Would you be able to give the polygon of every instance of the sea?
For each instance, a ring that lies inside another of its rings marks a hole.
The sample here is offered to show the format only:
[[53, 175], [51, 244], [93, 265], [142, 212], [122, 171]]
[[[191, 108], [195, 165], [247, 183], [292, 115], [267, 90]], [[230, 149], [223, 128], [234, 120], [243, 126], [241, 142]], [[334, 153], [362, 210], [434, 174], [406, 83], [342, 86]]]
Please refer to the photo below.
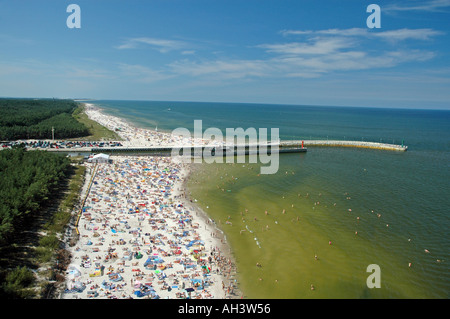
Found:
[[409, 109], [232, 103], [97, 100], [89, 102], [99, 106], [107, 113], [127, 120], [139, 127], [170, 132], [181, 126], [193, 132], [195, 120], [202, 120], [203, 129], [218, 128], [225, 134], [226, 128], [268, 128], [278, 128], [280, 140], [351, 140], [403, 144], [409, 147], [406, 152], [334, 147], [309, 147], [306, 153], [279, 154], [279, 170], [274, 174], [260, 174], [261, 163], [252, 163], [244, 158], [232, 163], [196, 163], [187, 184], [190, 198], [205, 211], [224, 234], [233, 254], [237, 268], [236, 282], [244, 298], [265, 299], [421, 299], [425, 298], [440, 299], [450, 298], [450, 110]]

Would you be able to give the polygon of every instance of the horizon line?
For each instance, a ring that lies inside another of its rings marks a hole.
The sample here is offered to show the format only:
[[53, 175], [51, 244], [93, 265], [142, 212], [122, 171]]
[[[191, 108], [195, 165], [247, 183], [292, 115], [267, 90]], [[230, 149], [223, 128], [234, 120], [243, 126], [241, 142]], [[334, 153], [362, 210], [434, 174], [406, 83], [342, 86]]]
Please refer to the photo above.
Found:
[[96, 98], [91, 98], [83, 97], [85, 98], [61, 97], [16, 97], [0, 96], [0, 99], [58, 99], [62, 100], [85, 101], [130, 101], [153, 102], [163, 102], [186, 103], [203, 103], [226, 104], [245, 104], [268, 105], [293, 106], [323, 107], [348, 108], [382, 109], [397, 110], [409, 110], [440, 111], [450, 111], [450, 106], [447, 108], [438, 108], [430, 107], [432, 108], [414, 107], [406, 107], [396, 106], [392, 107], [384, 106], [375, 106], [353, 105], [336, 105], [314, 104], [304, 104], [282, 103], [251, 102], [222, 101], [206, 101], [184, 100], [163, 100], [139, 99], [124, 99]]

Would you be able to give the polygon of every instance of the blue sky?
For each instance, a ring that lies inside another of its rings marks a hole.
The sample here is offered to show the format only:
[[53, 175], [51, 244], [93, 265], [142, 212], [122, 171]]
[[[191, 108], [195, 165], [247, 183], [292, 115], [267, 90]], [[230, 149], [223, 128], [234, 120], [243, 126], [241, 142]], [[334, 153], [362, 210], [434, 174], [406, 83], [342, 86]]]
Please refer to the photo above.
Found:
[[[154, 1], [134, 0], [58, 0], [26, 1], [0, 0], [0, 97], [42, 97], [186, 101], [201, 101], [389, 107], [433, 108], [450, 109], [450, 0], [393, 1], [377, 0], [167, 0]], [[368, 29], [366, 7], [373, 2], [381, 7], [381, 29]], [[81, 7], [81, 29], [71, 29], [66, 26], [67, 6], [73, 3]]]

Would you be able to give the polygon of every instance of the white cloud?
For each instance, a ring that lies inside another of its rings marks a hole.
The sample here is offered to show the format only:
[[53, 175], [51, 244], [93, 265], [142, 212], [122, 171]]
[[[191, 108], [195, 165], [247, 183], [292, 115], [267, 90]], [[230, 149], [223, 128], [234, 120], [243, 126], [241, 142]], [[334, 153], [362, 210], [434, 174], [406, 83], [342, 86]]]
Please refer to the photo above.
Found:
[[347, 39], [339, 38], [315, 38], [309, 43], [304, 43], [294, 42], [282, 44], [269, 44], [259, 45], [258, 47], [262, 48], [267, 49], [268, 52], [291, 55], [308, 54], [314, 55], [319, 54], [321, 55], [336, 52], [341, 49], [351, 47], [353, 42]]
[[170, 64], [169, 66], [173, 73], [180, 75], [201, 76], [210, 75], [219, 76], [224, 79], [239, 78], [243, 78], [251, 76], [264, 76], [267, 71], [267, 65], [264, 61], [256, 60], [221, 60], [201, 62], [195, 62], [188, 60], [182, 60]]
[[289, 48], [288, 51], [279, 49], [274, 57], [264, 60], [223, 60], [196, 62], [188, 60], [183, 60], [174, 62], [168, 65], [171, 73], [178, 76], [186, 76], [200, 78], [208, 78], [216, 80], [267, 78], [315, 78], [333, 72], [339, 72], [389, 68], [408, 62], [422, 62], [431, 59], [435, 56], [434, 52], [416, 50], [404, 51], [399, 50], [374, 53], [370, 53], [360, 50], [338, 50], [330, 51], [313, 54], [309, 51], [306, 53], [302, 51], [295, 54]]
[[111, 78], [112, 75], [111, 75], [109, 71], [101, 69], [96, 68], [92, 69], [88, 69], [76, 67], [74, 67], [67, 70], [67, 75], [71, 77], [78, 78]]
[[181, 41], [161, 39], [144, 37], [138, 38], [132, 38], [128, 39], [122, 44], [116, 47], [118, 49], [133, 49], [138, 47], [141, 45], [147, 45], [158, 51], [162, 53], [166, 53], [170, 51], [176, 50], [180, 50], [186, 47], [187, 45], [186, 43]]
[[[383, 41], [394, 44], [399, 41], [410, 40], [430, 40], [434, 37], [444, 33], [431, 29], [403, 29], [384, 31], [376, 31], [360, 28], [352, 28], [348, 29], [330, 29], [313, 31], [309, 30], [284, 30], [280, 33], [286, 37], [293, 36], [304, 40], [300, 42], [289, 42], [281, 44], [265, 44], [257, 46], [276, 56], [266, 61], [269, 70], [276, 70], [277, 76], [298, 77], [313, 77], [322, 75], [332, 72], [389, 68], [408, 62], [422, 62], [433, 58], [436, 54], [432, 51], [409, 49], [399, 50], [392, 46], [379, 46], [377, 41]], [[371, 45], [365, 45], [369, 40]]]
[[389, 41], [401, 41], [410, 39], [415, 40], [431, 40], [432, 37], [445, 34], [442, 32], [428, 28], [412, 29], [407, 28], [384, 31], [374, 31], [367, 28], [352, 28], [348, 29], [332, 29], [312, 31], [309, 30], [305, 31], [297, 30], [282, 31], [283, 36], [296, 35], [335, 36], [344, 37], [378, 38]]
[[279, 32], [284, 36], [295, 35], [301, 35], [310, 34], [314, 32], [309, 30], [304, 31], [300, 30], [283, 30]]
[[[136, 48], [141, 45], [147, 45], [163, 53], [177, 49], [186, 58], [161, 64], [155, 68], [150, 68], [146, 66], [129, 64], [121, 64], [119, 68], [122, 75], [144, 82], [152, 82], [174, 78], [188, 77], [193, 81], [199, 80], [206, 81], [227, 81], [236, 79], [247, 80], [259, 78], [312, 78], [322, 76], [334, 72], [342, 72], [375, 69], [390, 68], [409, 62], [421, 62], [429, 60], [435, 57], [436, 53], [432, 51], [409, 49], [404, 46], [399, 50], [394, 46], [379, 45], [380, 41], [394, 44], [400, 41], [412, 40], [419, 41], [428, 41], [443, 33], [429, 28], [419, 29], [402, 29], [382, 31], [363, 28], [351, 28], [347, 29], [303, 30], [284, 30], [279, 33], [286, 38], [295, 37], [296, 41], [287, 41], [283, 43], [266, 43], [252, 47], [266, 51], [265, 58], [259, 57], [254, 59], [226, 58], [213, 60], [202, 57], [196, 51], [189, 49], [186, 42], [151, 38], [132, 38], [123, 43], [119, 48], [124, 49]], [[407, 43], [409, 47], [414, 43]]]
[[367, 34], [367, 29], [363, 28], [351, 28], [349, 29], [331, 29], [314, 31], [310, 30], [285, 30], [281, 31], [281, 34], [286, 37], [290, 35], [309, 35], [313, 34], [326, 35], [352, 36], [363, 36]]
[[443, 32], [427, 28], [421, 29], [410, 29], [404, 28], [402, 29], [385, 31], [381, 32], [371, 32], [369, 33], [371, 37], [375, 37], [390, 41], [401, 41], [409, 39], [418, 40], [431, 40], [432, 37], [444, 34]]
[[126, 64], [122, 63], [118, 67], [122, 76], [129, 77], [134, 81], [139, 82], [144, 82], [146, 83], [155, 82], [168, 79], [173, 77], [173, 75], [169, 74], [160, 70], [155, 70], [145, 66], [139, 65]]
[[430, 1], [415, 1], [411, 2], [411, 0], [408, 4], [402, 3], [401, 5], [395, 4], [391, 5], [383, 6], [382, 11], [385, 12], [408, 11], [421, 11], [436, 12], [441, 11], [445, 8], [450, 7], [450, 0], [432, 0]]
[[313, 77], [323, 75], [327, 73], [339, 71], [348, 71], [389, 68], [404, 63], [414, 61], [423, 61], [433, 58], [434, 54], [430, 52], [414, 51], [415, 52], [405, 51], [399, 51], [387, 52], [377, 55], [371, 55], [362, 51], [347, 51], [326, 55], [286, 57], [278, 57], [266, 62], [272, 65], [272, 69], [278, 70], [279, 76], [298, 77]]

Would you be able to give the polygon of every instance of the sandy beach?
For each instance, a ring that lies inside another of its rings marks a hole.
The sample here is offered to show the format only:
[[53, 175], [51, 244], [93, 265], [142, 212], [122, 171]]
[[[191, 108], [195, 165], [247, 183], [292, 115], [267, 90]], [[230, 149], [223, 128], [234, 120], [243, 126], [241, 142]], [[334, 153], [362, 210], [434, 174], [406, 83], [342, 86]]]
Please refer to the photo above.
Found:
[[[84, 163], [87, 167], [86, 181], [82, 195], [86, 200], [80, 216], [78, 225], [79, 239], [75, 246], [68, 248], [72, 255], [72, 260], [66, 275], [66, 288], [61, 298], [65, 299], [94, 298], [126, 299], [130, 298], [173, 299], [191, 298], [196, 299], [210, 299], [241, 298], [235, 278], [235, 266], [225, 239], [212, 220], [186, 197], [185, 182], [191, 167], [174, 157], [125, 156], [111, 156], [112, 163]], [[86, 104], [86, 112], [90, 118], [115, 131], [130, 145], [164, 145], [183, 142], [167, 133], [139, 129], [122, 120], [103, 113], [92, 104]]]
[[203, 145], [221, 145], [224, 143], [219, 141], [190, 137], [190, 138], [179, 136], [166, 132], [141, 128], [136, 127], [127, 121], [104, 113], [100, 107], [90, 103], [85, 103], [85, 112], [89, 118], [97, 122], [103, 126], [115, 132], [124, 140], [122, 144], [129, 147], [150, 147], [163, 146], [167, 147], [172, 146], [190, 146], [194, 145], [198, 146]]

